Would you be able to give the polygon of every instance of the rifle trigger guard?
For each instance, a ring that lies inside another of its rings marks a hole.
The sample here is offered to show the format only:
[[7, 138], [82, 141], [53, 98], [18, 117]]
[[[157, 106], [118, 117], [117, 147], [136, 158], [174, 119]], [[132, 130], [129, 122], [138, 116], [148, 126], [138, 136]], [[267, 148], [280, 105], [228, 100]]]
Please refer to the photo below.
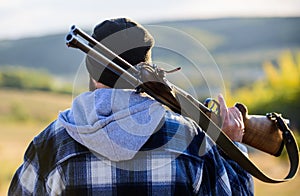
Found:
[[213, 112], [218, 115], [220, 115], [220, 104], [215, 99], [211, 98], [206, 98], [205, 102], [204, 100], [204, 105], [212, 112]]

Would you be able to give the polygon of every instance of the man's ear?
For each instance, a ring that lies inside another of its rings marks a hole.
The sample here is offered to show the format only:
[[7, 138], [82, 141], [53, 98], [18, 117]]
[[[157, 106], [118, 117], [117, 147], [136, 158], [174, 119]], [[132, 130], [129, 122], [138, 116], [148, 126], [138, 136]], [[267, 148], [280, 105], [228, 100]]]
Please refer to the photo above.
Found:
[[96, 90], [96, 82], [90, 75], [89, 84], [89, 90], [92, 91]]
[[97, 89], [106, 88], [110, 88], [110, 87], [105, 85], [102, 83], [96, 81], [90, 76], [89, 86], [89, 90], [92, 91], [96, 90]]

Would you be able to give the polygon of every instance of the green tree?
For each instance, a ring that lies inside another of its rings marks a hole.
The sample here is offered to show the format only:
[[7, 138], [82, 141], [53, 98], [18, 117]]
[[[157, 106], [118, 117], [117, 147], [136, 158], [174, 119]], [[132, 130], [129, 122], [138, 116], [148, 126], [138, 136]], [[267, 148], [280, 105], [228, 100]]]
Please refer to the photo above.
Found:
[[3, 87], [15, 88], [20, 89], [41, 90], [45, 90], [48, 91], [52, 89], [53, 80], [51, 76], [45, 72], [41, 71], [10, 66], [11, 67], [5, 67], [1, 68], [0, 73], [0, 85]]

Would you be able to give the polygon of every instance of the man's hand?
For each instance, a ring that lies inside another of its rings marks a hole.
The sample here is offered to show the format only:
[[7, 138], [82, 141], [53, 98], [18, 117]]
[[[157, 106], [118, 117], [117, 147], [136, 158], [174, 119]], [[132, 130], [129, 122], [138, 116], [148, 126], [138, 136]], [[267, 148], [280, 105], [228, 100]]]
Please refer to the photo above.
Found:
[[222, 128], [222, 129], [227, 136], [232, 140], [234, 141], [241, 142], [244, 134], [244, 125], [243, 118], [241, 113], [238, 109], [237, 107], [232, 107], [228, 108], [222, 95], [220, 94], [218, 97], [219, 105], [220, 103], [220, 114], [223, 121]]

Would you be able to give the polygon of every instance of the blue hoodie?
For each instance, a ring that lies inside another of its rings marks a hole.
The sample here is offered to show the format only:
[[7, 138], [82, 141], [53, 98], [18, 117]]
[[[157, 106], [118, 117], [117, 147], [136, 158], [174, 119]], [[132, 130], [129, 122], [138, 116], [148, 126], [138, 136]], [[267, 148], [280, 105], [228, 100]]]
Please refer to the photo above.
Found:
[[132, 159], [149, 138], [159, 127], [164, 121], [165, 109], [161, 104], [147, 96], [142, 96], [131, 90], [107, 89], [98, 89], [92, 92], [87, 92], [76, 97], [70, 109], [60, 113], [58, 120], [66, 129], [69, 135], [75, 140], [88, 148], [88, 149], [96, 154], [99, 154], [107, 158], [112, 161], [119, 161]]

